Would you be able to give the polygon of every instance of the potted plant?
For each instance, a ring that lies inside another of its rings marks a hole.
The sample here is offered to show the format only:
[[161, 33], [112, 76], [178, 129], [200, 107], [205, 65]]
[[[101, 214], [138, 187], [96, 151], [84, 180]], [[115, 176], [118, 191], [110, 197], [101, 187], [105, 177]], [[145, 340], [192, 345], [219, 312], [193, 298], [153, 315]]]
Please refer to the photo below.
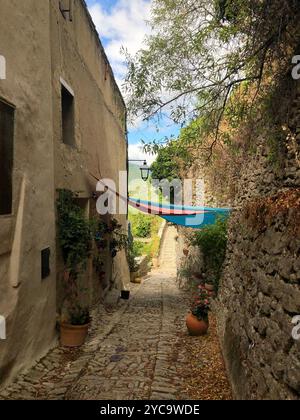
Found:
[[88, 307], [83, 303], [86, 299], [86, 290], [83, 285], [87, 264], [91, 254], [93, 235], [93, 230], [91, 222], [87, 220], [82, 209], [75, 202], [76, 195], [72, 192], [68, 190], [60, 190], [57, 202], [58, 226], [58, 236], [65, 268], [63, 277], [64, 283], [63, 315], [60, 327], [61, 335], [61, 345], [69, 347], [78, 347], [83, 344], [88, 333], [88, 329], [90, 322], [90, 315]]
[[69, 318], [68, 322], [61, 322], [60, 328], [61, 334], [61, 345], [64, 347], [79, 347], [83, 345], [86, 339], [88, 332], [90, 324], [90, 316], [89, 309], [85, 307], [82, 307], [78, 304], [70, 308], [69, 314]]
[[135, 256], [132, 252], [128, 252], [128, 256], [127, 257], [129, 266], [130, 274], [130, 281], [133, 283], [135, 283], [138, 273], [139, 267], [136, 261]]
[[197, 293], [195, 300], [192, 306], [191, 312], [188, 316], [186, 320], [187, 327], [190, 335], [195, 336], [201, 336], [206, 334], [208, 330], [209, 326], [209, 320], [208, 316], [210, 308], [210, 302], [211, 294], [202, 286], [198, 286]]
[[136, 283], [136, 281], [138, 274], [139, 266], [136, 260], [136, 259], [140, 254], [140, 250], [139, 248], [133, 240], [132, 238], [128, 240], [127, 245], [127, 259], [130, 272], [130, 280], [132, 283]]

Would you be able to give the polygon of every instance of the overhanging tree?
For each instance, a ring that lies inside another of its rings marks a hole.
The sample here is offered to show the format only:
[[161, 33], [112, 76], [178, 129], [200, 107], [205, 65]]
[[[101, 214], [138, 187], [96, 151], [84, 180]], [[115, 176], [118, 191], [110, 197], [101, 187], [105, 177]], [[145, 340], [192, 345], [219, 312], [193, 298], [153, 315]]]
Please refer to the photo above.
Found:
[[[291, 59], [291, 54], [298, 44], [299, 37], [294, 32], [300, 13], [300, 0], [154, 0], [151, 19], [152, 35], [146, 39], [144, 48], [134, 57], [127, 55], [128, 73], [125, 85], [129, 99], [129, 108], [133, 117], [139, 116], [146, 120], [162, 117], [166, 112], [174, 122], [184, 124], [192, 120], [201, 118], [208, 133], [214, 133], [208, 148], [211, 153], [220, 136], [220, 128], [233, 91], [243, 84], [243, 92], [246, 97], [250, 90], [253, 101], [265, 88], [269, 91], [274, 87], [282, 75], [286, 72]], [[243, 113], [251, 112], [251, 100], [243, 104]], [[263, 79], [268, 81], [263, 84]]]

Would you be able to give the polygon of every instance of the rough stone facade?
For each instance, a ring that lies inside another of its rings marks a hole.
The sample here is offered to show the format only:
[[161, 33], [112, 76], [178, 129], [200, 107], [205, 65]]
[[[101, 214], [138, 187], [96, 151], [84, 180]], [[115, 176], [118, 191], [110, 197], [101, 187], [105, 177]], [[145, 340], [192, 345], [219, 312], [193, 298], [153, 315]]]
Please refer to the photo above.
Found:
[[[21, 370], [30, 366], [33, 361], [43, 356], [57, 342], [56, 314], [60, 309], [60, 292], [62, 265], [56, 241], [55, 214], [56, 189], [65, 188], [79, 193], [79, 199], [88, 217], [95, 213], [95, 201], [91, 198], [95, 190], [95, 181], [91, 175], [113, 179], [118, 186], [119, 171], [127, 171], [126, 109], [96, 31], [83, 0], [74, 1], [71, 15], [61, 13], [60, 6], [68, 6], [69, 1], [2, 0], [0, 18], [0, 54], [6, 58], [6, 80], [0, 80], [0, 100], [14, 108], [13, 200], [11, 214], [0, 215], [0, 315], [6, 318], [7, 339], [0, 342], [0, 382], [5, 383]], [[90, 264], [85, 277], [86, 285], [91, 292], [89, 298], [90, 304], [102, 299], [115, 289], [115, 293], [129, 281], [129, 271], [124, 253], [113, 262], [107, 257], [106, 280], [101, 285]], [[65, 90], [67, 97], [73, 96], [74, 110], [74, 145], [63, 143], [62, 86]], [[50, 275], [42, 281], [41, 274], [41, 251], [50, 248]], [[120, 217], [120, 221], [126, 229], [126, 215]]]
[[245, 210], [246, 204], [254, 202], [257, 196], [267, 196], [276, 197], [279, 191], [292, 191], [300, 185], [300, 173], [299, 166], [293, 154], [288, 155], [281, 175], [276, 176], [267, 159], [267, 154], [260, 148], [256, 157], [247, 164], [239, 185], [239, 194], [235, 203], [242, 208], [235, 211], [229, 225], [229, 243], [220, 291], [218, 312], [222, 346], [236, 396], [243, 399], [300, 399], [300, 342], [292, 338], [293, 318], [300, 314], [300, 272], [299, 268], [300, 246], [299, 230], [290, 229], [290, 221], [299, 218], [299, 189], [298, 192], [298, 207], [289, 209], [289, 214], [281, 213], [274, 215], [271, 224], [261, 230], [249, 224], [249, 216]]
[[[272, 161], [270, 147], [267, 142], [272, 134], [267, 132], [257, 140], [258, 145], [255, 152], [249, 153], [236, 174], [230, 172], [229, 181], [234, 187], [234, 195], [228, 195], [228, 180], [214, 188], [214, 181], [206, 171], [192, 168], [190, 173], [192, 177], [203, 178], [206, 182], [205, 203], [209, 205], [222, 206], [232, 206], [234, 210], [229, 225], [229, 235], [227, 255], [218, 297], [214, 307], [218, 320], [220, 340], [236, 399], [300, 399], [300, 341], [293, 339], [292, 332], [295, 327], [292, 323], [294, 317], [300, 315], [300, 237], [299, 233], [300, 199], [299, 189], [300, 185], [300, 124], [300, 102], [299, 87], [295, 81], [290, 98], [290, 110], [286, 118], [286, 143], [282, 148], [278, 162]], [[276, 207], [281, 194], [286, 198], [290, 194], [299, 198], [288, 204], [291, 209], [284, 211], [276, 210], [266, 226], [255, 226], [256, 215], [252, 216], [247, 209], [253, 207], [258, 200], [274, 200], [270, 207]], [[178, 249], [181, 265], [183, 260], [184, 237], [189, 234], [185, 229], [179, 229]], [[199, 257], [198, 272], [202, 271], [203, 263]], [[194, 251], [190, 249], [190, 259]]]

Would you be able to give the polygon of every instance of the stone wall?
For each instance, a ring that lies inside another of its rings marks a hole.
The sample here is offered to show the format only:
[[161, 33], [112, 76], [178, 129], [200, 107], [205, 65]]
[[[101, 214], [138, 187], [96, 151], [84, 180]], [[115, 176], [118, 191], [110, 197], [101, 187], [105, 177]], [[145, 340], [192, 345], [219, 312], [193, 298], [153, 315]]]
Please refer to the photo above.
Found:
[[[204, 168], [195, 167], [190, 170], [190, 177], [205, 179], [205, 204], [217, 206], [231, 206], [235, 209], [229, 223], [229, 235], [227, 255], [217, 301], [214, 306], [218, 320], [220, 339], [228, 371], [236, 399], [300, 399], [300, 342], [292, 338], [293, 326], [292, 321], [295, 316], [300, 315], [300, 176], [300, 97], [298, 84], [294, 81], [290, 91], [286, 90], [285, 96], [289, 96], [290, 103], [287, 111], [283, 111], [284, 118], [283, 131], [285, 139], [281, 144], [278, 156], [274, 159], [271, 143], [273, 133], [268, 126], [256, 141], [255, 151], [248, 151], [237, 168], [223, 167], [209, 171]], [[179, 257], [181, 266], [183, 260], [182, 247], [187, 233], [185, 229], [179, 229]], [[199, 271], [203, 265], [199, 257]]]
[[300, 342], [292, 339], [292, 318], [300, 313], [300, 266], [299, 262], [300, 250], [300, 238], [295, 236], [289, 229], [285, 216], [277, 215], [270, 226], [261, 233], [249, 226], [248, 220], [243, 212], [236, 212], [230, 223], [228, 252], [222, 280], [219, 298], [218, 314], [222, 345], [228, 369], [237, 398], [248, 399], [296, 399], [300, 397]]
[[287, 137], [279, 168], [274, 166], [274, 162], [270, 162], [270, 150], [262, 137], [256, 152], [243, 166], [234, 203], [235, 210], [229, 225], [229, 239], [227, 255], [220, 290], [217, 310], [220, 335], [224, 354], [236, 397], [243, 399], [300, 399], [300, 342], [292, 339], [293, 317], [300, 314], [300, 239], [299, 222], [300, 212], [299, 119], [300, 102], [299, 94], [295, 94], [293, 113], [288, 122]]

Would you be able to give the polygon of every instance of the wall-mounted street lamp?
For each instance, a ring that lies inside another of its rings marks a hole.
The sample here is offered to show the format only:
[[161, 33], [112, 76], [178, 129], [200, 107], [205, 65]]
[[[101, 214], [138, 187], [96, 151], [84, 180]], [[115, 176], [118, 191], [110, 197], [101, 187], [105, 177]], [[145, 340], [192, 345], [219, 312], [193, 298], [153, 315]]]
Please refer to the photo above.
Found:
[[149, 166], [147, 164], [146, 160], [129, 160], [129, 162], [143, 162], [143, 165], [140, 167], [141, 175], [142, 180], [146, 182], [149, 178], [151, 170]]

